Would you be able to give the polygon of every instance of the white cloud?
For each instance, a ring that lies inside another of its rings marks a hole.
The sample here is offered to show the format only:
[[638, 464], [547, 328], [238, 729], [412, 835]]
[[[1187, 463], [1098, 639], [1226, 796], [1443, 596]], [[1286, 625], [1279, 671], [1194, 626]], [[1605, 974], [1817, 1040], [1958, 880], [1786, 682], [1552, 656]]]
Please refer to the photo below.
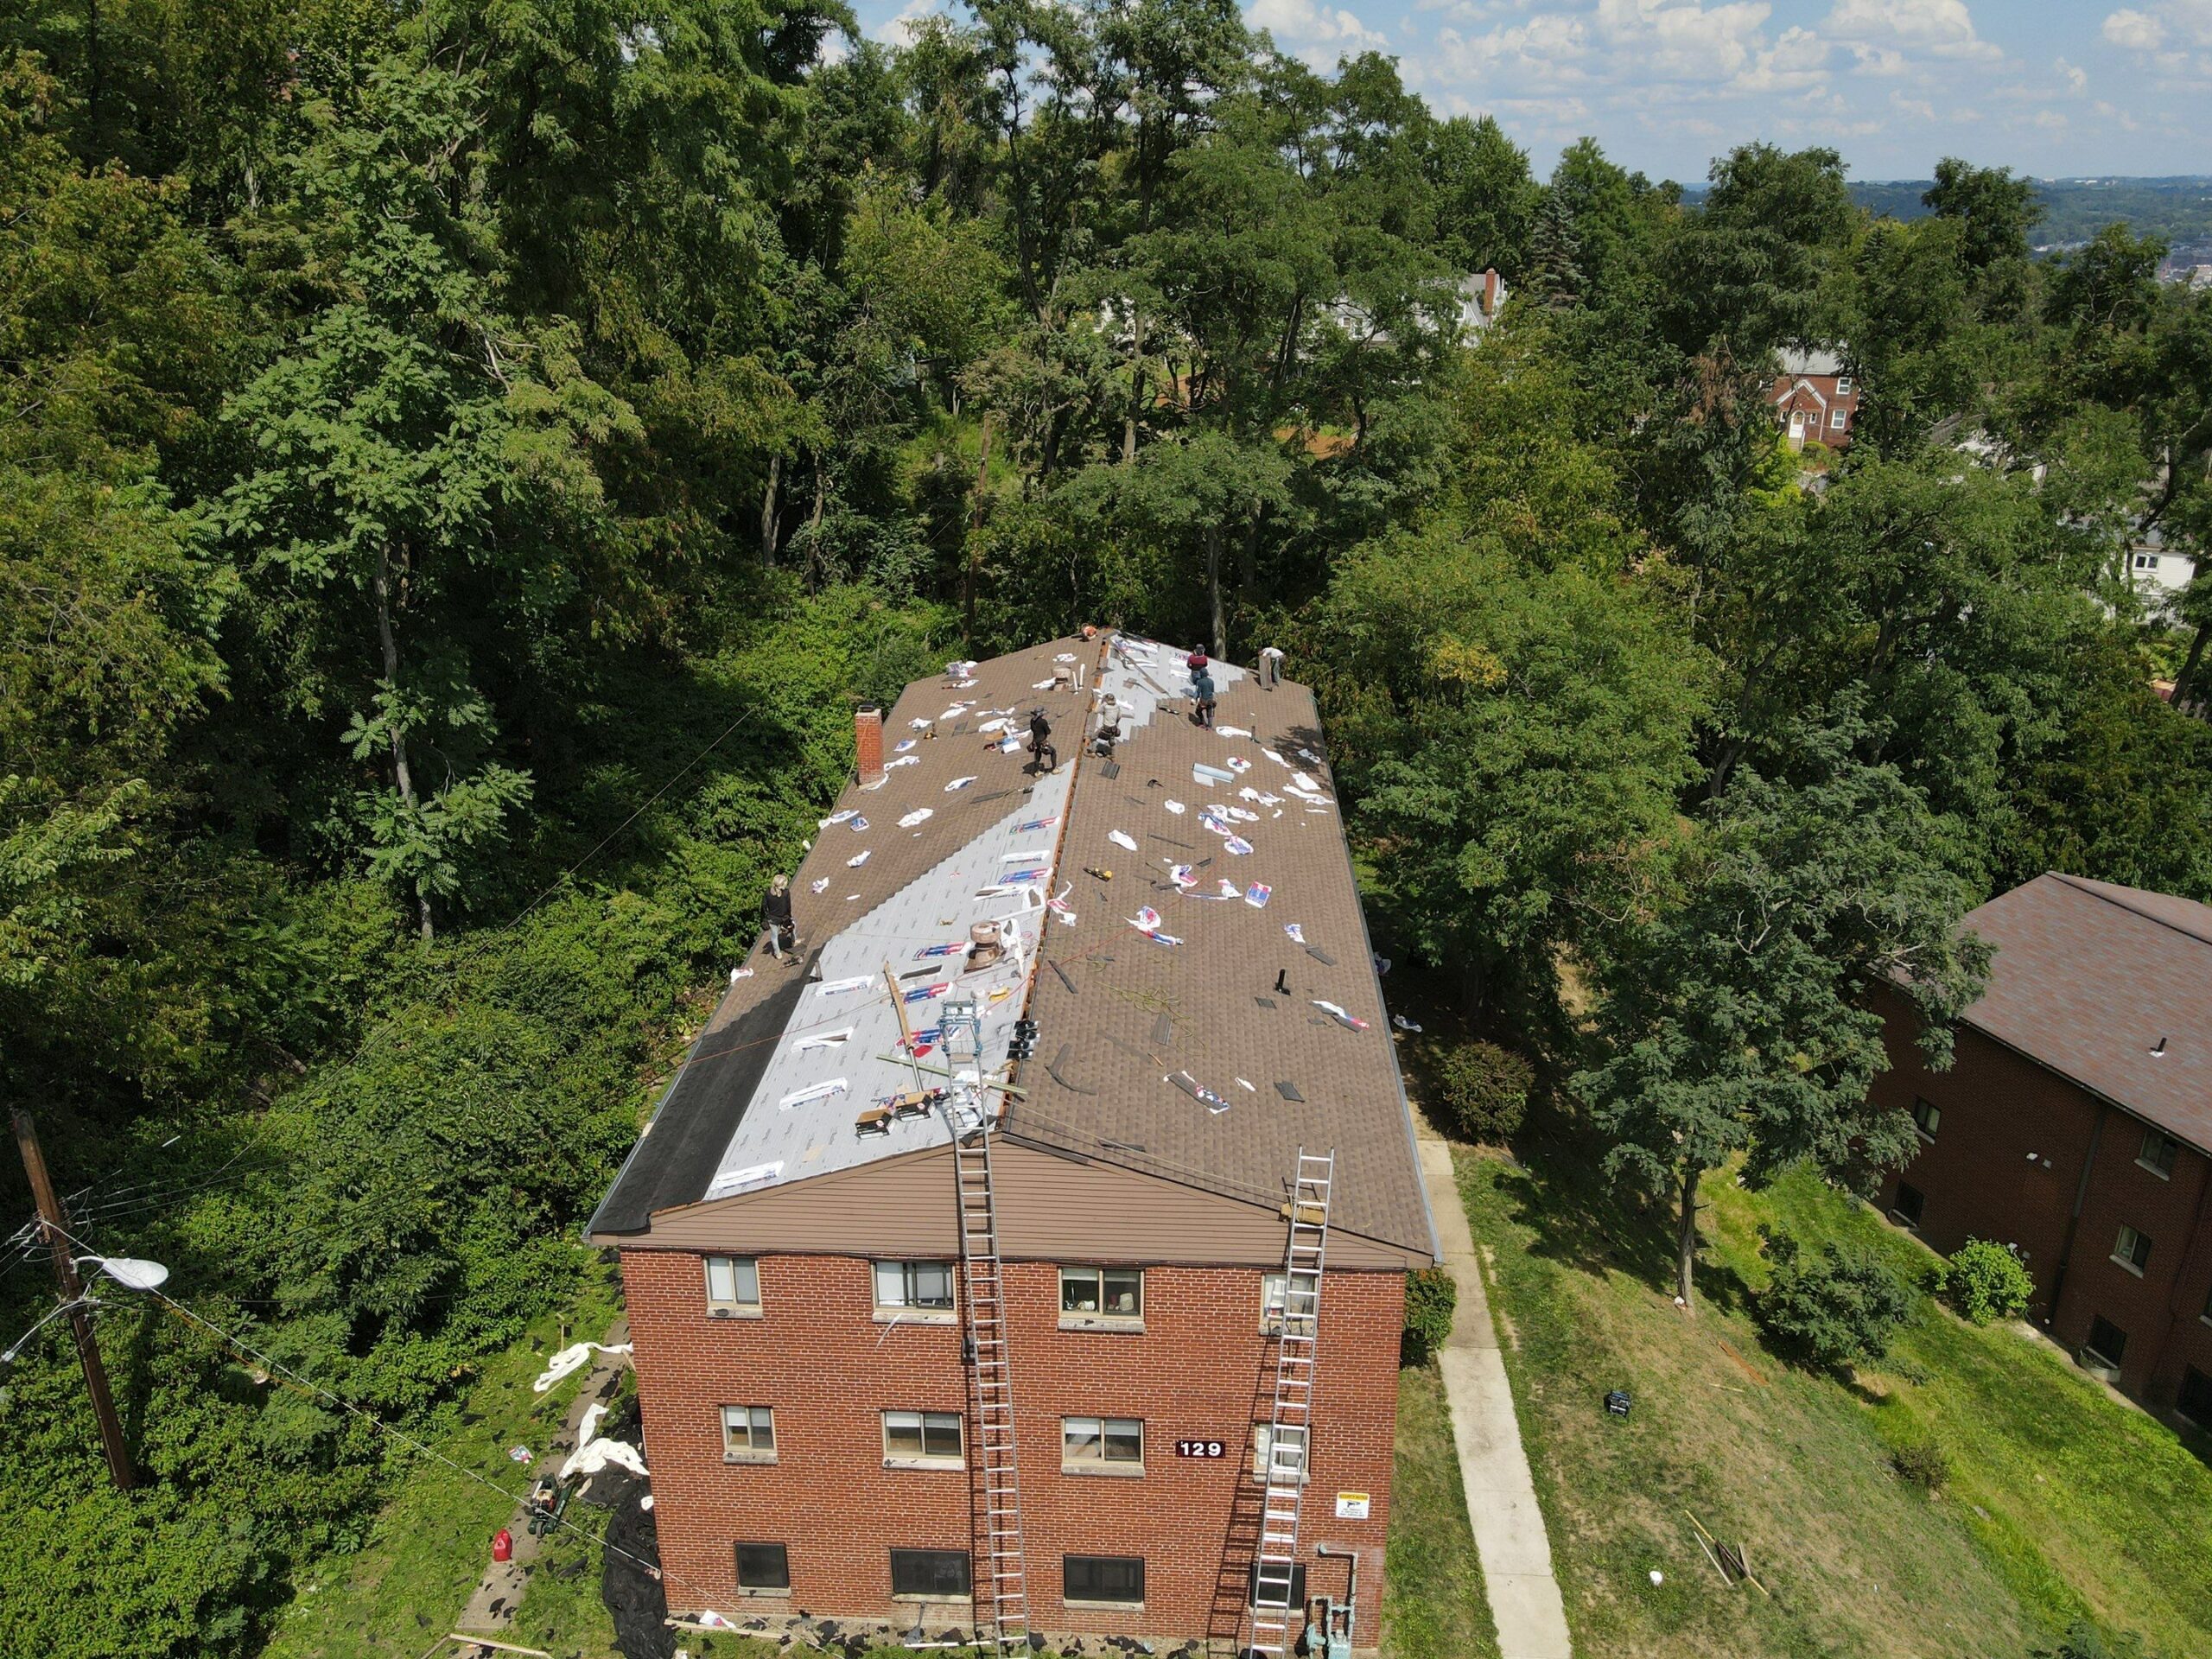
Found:
[[904, 47], [912, 43], [915, 25], [925, 17], [941, 13], [944, 9], [940, 0], [908, 0], [899, 12], [882, 24], [875, 32], [879, 39], [893, 46]]
[[2072, 92], [2078, 94], [2086, 91], [2088, 82], [2088, 76], [2085, 69], [2070, 62], [2063, 56], [2056, 60], [2056, 66]]
[[1753, 67], [1764, 42], [1764, 28], [1772, 9], [1762, 0], [1734, 0], [1711, 8], [1690, 0], [1686, 4], [1665, 0], [1599, 0], [1595, 19], [1600, 37], [1617, 52], [1631, 54], [1644, 79], [1728, 80]]
[[1589, 54], [1588, 30], [1580, 19], [1554, 14], [1538, 14], [1522, 24], [1496, 28], [1482, 35], [1468, 36], [1448, 26], [1437, 31], [1442, 67], [1453, 78], [1511, 85], [1516, 92], [1555, 87], [1584, 79], [1583, 61]]
[[2109, 14], [2103, 22], [2102, 36], [2108, 42], [2128, 49], [2153, 52], [2163, 44], [2165, 33], [2164, 22], [2157, 17], [2139, 10], [2123, 9]]
[[1257, 0], [1245, 12], [1246, 22], [1253, 28], [1267, 29], [1278, 41], [1303, 48], [1300, 54], [1316, 61], [1330, 60], [1339, 55], [1386, 48], [1388, 39], [1347, 10], [1318, 4], [1315, 0]]
[[1951, 59], [1992, 60], [2002, 58], [2001, 49], [1979, 37], [1965, 0], [1837, 0], [1821, 28], [1830, 36], [1870, 52], [1888, 48]]
[[1900, 114], [1930, 122], [1936, 120], [1936, 112], [1932, 104], [1928, 99], [1907, 98], [1902, 91], [1893, 89], [1890, 93], [1888, 101], [1891, 107]]

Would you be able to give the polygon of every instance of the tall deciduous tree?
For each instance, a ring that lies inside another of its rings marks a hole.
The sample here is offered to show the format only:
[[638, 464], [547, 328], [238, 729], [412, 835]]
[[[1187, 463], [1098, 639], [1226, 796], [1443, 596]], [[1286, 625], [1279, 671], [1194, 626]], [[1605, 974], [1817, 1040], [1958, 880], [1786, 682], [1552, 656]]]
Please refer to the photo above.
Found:
[[1988, 950], [1955, 926], [1972, 895], [1937, 855], [1941, 839], [1923, 798], [1889, 766], [1867, 765], [1854, 754], [1872, 734], [1848, 705], [1834, 723], [1797, 733], [1797, 775], [1770, 779], [1744, 769], [1707, 809], [1681, 852], [1674, 896], [1635, 931], [1605, 976], [1601, 1060], [1573, 1081], [1613, 1143], [1605, 1166], [1667, 1194], [1676, 1210], [1676, 1294], [1692, 1307], [1701, 1179], [1739, 1154], [1755, 1183], [1802, 1161], [1836, 1176], [1900, 1163], [1913, 1147], [1913, 1127], [1904, 1111], [1874, 1107], [1868, 1086], [1886, 1065], [1883, 1015], [1868, 1001], [1878, 986], [1898, 992], [1920, 1021], [1918, 1041], [1930, 1065], [1948, 1064], [1951, 1021], [1980, 993]]

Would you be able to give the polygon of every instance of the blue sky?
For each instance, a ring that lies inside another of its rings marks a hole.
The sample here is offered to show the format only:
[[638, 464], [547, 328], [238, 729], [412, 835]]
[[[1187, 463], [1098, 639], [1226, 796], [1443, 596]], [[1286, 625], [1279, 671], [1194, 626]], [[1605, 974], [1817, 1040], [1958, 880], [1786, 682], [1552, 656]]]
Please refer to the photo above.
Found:
[[[1249, 0], [1247, 21], [1272, 33], [1279, 47], [1323, 67], [1370, 47], [1397, 56], [1408, 85], [1443, 112], [1492, 113], [1544, 172], [1564, 143], [1593, 134], [1616, 159], [1656, 177], [1700, 180], [1713, 156], [1746, 138], [1836, 147], [1859, 179], [1924, 178], [1938, 156], [1953, 154], [2048, 176], [2212, 173], [2212, 0]], [[861, 0], [859, 16], [868, 34], [894, 38], [903, 18], [947, 7], [947, 0]]]

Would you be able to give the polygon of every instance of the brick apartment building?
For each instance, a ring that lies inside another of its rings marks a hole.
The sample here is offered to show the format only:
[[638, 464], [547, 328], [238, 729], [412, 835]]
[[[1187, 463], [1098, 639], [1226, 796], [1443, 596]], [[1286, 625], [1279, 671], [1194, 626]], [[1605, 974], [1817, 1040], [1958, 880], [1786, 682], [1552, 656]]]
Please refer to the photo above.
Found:
[[1923, 1143], [1916, 1157], [1885, 1184], [1881, 1200], [1893, 1216], [1947, 1254], [1974, 1236], [2016, 1246], [2036, 1283], [2032, 1316], [2086, 1365], [2155, 1408], [2173, 1408], [2212, 1428], [2212, 907], [2164, 895], [2051, 873], [1971, 912], [1963, 924], [1997, 947], [1987, 990], [1961, 1022], [1953, 1068], [1931, 1075], [1921, 1065], [1902, 1004], [1893, 1006], [1888, 1045], [1893, 1068], [1875, 1084], [1876, 1099], [1914, 1112]]
[[1782, 372], [1774, 382], [1771, 397], [1793, 449], [1802, 448], [1806, 442], [1816, 442], [1835, 450], [1849, 447], [1860, 398], [1860, 389], [1834, 352], [1822, 351], [1786, 351], [1782, 353]]
[[[1217, 663], [1217, 727], [1192, 723], [1182, 652], [1116, 636], [1059, 640], [910, 686], [890, 712], [857, 717], [857, 774], [794, 878], [796, 966], [759, 950], [745, 963], [589, 1228], [620, 1253], [669, 1605], [747, 1622], [802, 1617], [938, 1641], [983, 1632], [1269, 1645], [1253, 1594], [1262, 1554], [1295, 1558], [1267, 1601], [1336, 1602], [1358, 1649], [1375, 1646], [1384, 1579], [1404, 1274], [1437, 1255], [1378, 985], [1309, 692]], [[1059, 765], [1043, 772], [1020, 745], [1033, 709], [1050, 720]], [[1326, 1186], [1296, 1185], [1301, 1153], [1335, 1155]], [[1317, 1278], [1289, 1253], [1326, 1226]], [[1311, 1377], [1309, 1429], [1283, 1401]]]

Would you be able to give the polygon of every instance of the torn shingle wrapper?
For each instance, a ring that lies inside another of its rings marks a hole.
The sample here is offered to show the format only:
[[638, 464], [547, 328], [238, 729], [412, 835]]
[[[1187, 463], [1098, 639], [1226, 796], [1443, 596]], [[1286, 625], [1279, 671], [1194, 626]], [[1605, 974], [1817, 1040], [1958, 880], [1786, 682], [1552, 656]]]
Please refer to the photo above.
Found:
[[1133, 852], [1139, 850], [1138, 844], [1135, 839], [1118, 829], [1109, 832], [1109, 840], [1126, 850]]
[[1339, 1005], [1325, 1000], [1314, 999], [1312, 1004], [1349, 1029], [1362, 1031], [1369, 1029], [1369, 1022], [1351, 1014]]

